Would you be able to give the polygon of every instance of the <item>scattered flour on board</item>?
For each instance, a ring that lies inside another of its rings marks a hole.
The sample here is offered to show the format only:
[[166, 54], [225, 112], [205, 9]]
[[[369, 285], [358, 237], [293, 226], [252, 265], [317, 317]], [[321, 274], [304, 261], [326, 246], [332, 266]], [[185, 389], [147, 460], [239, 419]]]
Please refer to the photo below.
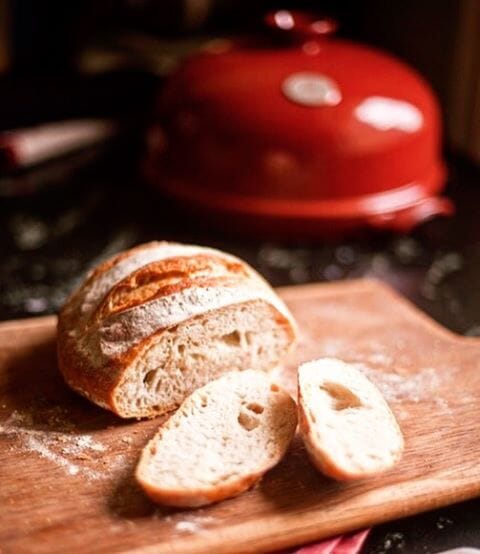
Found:
[[431, 400], [440, 384], [440, 379], [436, 368], [424, 368], [413, 374], [403, 375], [396, 373], [392, 373], [381, 370], [377, 370], [363, 364], [356, 364], [358, 368], [370, 378], [378, 387], [388, 401], [399, 401], [404, 400], [416, 403], [426, 400]]
[[204, 531], [207, 524], [215, 519], [211, 517], [194, 515], [190, 515], [175, 523], [174, 528], [176, 532], [183, 533], [196, 533]]
[[175, 526], [175, 530], [179, 532], [186, 532], [193, 533], [197, 532], [201, 529], [200, 528], [198, 524], [192, 521], [179, 521]]
[[[362, 372], [378, 387], [388, 402], [398, 403], [405, 402], [418, 403], [424, 401], [433, 402], [437, 407], [448, 409], [448, 402], [438, 394], [441, 383], [441, 375], [435, 368], [429, 367], [420, 369], [417, 373], [404, 374], [389, 372], [382, 369], [376, 369], [364, 363], [351, 362]], [[279, 384], [287, 389], [290, 393], [295, 394], [296, 384], [296, 372], [294, 368], [288, 369], [278, 366], [272, 370], [272, 376]], [[375, 363], [388, 365], [391, 359], [380, 353], [376, 356], [368, 357], [366, 361], [370, 363]], [[334, 357], [330, 356], [317, 356], [319, 357]]]
[[80, 471], [79, 466], [70, 462], [64, 457], [52, 451], [47, 445], [44, 440], [38, 439], [31, 431], [27, 433], [24, 430], [24, 441], [23, 445], [26, 450], [37, 453], [41, 456], [51, 461], [57, 465], [65, 469], [69, 475], [77, 475]]
[[[389, 402], [411, 402], [416, 403], [424, 401], [432, 402], [441, 409], [449, 410], [448, 401], [439, 394], [446, 376], [445, 371], [430, 367], [424, 367], [413, 373], [402, 373], [401, 368], [410, 365], [412, 361], [407, 345], [404, 340], [400, 338], [396, 341], [394, 353], [379, 341], [375, 340], [363, 341], [357, 344], [349, 342], [349, 337], [328, 337], [324, 339], [311, 335], [308, 330], [300, 335], [298, 349], [305, 361], [311, 359], [327, 357], [344, 359], [354, 364], [370, 378], [378, 387]], [[296, 371], [285, 371], [278, 367], [274, 373], [279, 382], [289, 390], [294, 390], [293, 383], [296, 379]]]
[[[13, 448], [21, 452], [33, 452], [50, 461], [62, 469], [69, 475], [74, 476], [78, 474], [90, 480], [95, 480], [108, 477], [111, 471], [105, 472], [100, 471], [98, 462], [99, 454], [106, 452], [106, 446], [95, 440], [91, 435], [75, 433], [71, 425], [66, 418], [62, 419], [60, 410], [52, 409], [45, 420], [47, 428], [35, 429], [33, 414], [14, 411], [0, 426], [0, 433], [17, 439], [17, 444]], [[115, 465], [120, 465], [120, 460], [115, 459]]]
[[[388, 365], [392, 365], [395, 361], [392, 355], [392, 351], [379, 341], [375, 340], [368, 341], [364, 341], [360, 344], [353, 343], [348, 336], [344, 337], [319, 337], [307, 330], [300, 334], [297, 351], [302, 353], [302, 357], [306, 359], [312, 359], [312, 357], [334, 357], [343, 358], [346, 354], [351, 359], [356, 359], [360, 360], [364, 363], [383, 366]], [[408, 361], [408, 352], [404, 352], [406, 349], [399, 339], [395, 356], [404, 363]]]
[[[318, 358], [338, 358], [354, 364], [374, 382], [388, 401], [399, 404], [404, 403], [430, 402], [446, 413], [450, 409], [447, 401], [440, 392], [445, 389], [445, 379], [449, 377], [444, 370], [431, 367], [420, 367], [416, 373], [404, 373], [401, 368], [410, 366], [412, 362], [411, 356], [407, 347], [401, 337], [396, 341], [394, 353], [379, 341], [363, 341], [358, 344], [350, 343], [348, 338], [328, 337], [324, 339], [310, 335], [308, 330], [300, 335], [297, 351], [302, 353], [302, 362]], [[296, 361], [287, 368], [279, 366], [273, 370], [272, 375], [275, 380], [292, 394], [296, 394]]]
[[397, 407], [399, 418], [404, 419], [409, 417], [409, 410], [403, 403], [416, 403], [427, 402], [439, 409], [444, 416], [451, 416], [452, 412], [449, 403], [440, 393], [441, 387], [441, 372], [434, 368], [430, 367], [420, 369], [418, 372], [411, 374], [402, 374], [387, 372], [383, 370], [374, 369], [361, 363], [356, 365], [379, 389], [389, 403], [400, 405]]

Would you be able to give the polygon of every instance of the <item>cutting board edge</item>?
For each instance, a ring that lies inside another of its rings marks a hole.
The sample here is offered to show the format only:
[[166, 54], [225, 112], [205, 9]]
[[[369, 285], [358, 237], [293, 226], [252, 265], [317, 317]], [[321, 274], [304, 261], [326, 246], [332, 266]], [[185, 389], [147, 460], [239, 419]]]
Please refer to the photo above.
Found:
[[[328, 531], [318, 531], [318, 525], [322, 526], [322, 521], [317, 517], [323, 510], [315, 509], [310, 512], [298, 512], [307, 519], [301, 529], [296, 528], [293, 519], [297, 514], [290, 510], [279, 508], [276, 513], [270, 515], [271, 536], [264, 536], [259, 539], [255, 538], [255, 546], [247, 549], [248, 542], [253, 542], [246, 531], [250, 525], [254, 530], [255, 522], [246, 522], [230, 529], [228, 533], [240, 535], [245, 548], [242, 552], [257, 551], [259, 547], [264, 551], [285, 547], [326, 537], [336, 533], [350, 531], [368, 524], [376, 524], [411, 515], [464, 500], [474, 498], [480, 495], [480, 476], [475, 466], [473, 475], [468, 475], [468, 483], [461, 479], [454, 480], [456, 484], [438, 494], [432, 499], [421, 500], [422, 496], [417, 494], [418, 502], [413, 510], [405, 500], [408, 495], [404, 494], [404, 498], [399, 500], [399, 507], [388, 513], [373, 514], [374, 506], [381, 506], [382, 502], [370, 505], [372, 513], [370, 518], [364, 513], [359, 516], [367, 517], [368, 522], [354, 516], [351, 521], [334, 520], [334, 524], [323, 522], [324, 526], [329, 525]], [[309, 284], [297, 287], [284, 287], [278, 290], [288, 303], [289, 298], [320, 298], [324, 295], [335, 301], [338, 289], [342, 289], [342, 297], [355, 290], [360, 292], [383, 291], [405, 307], [405, 311], [412, 319], [417, 318], [438, 337], [437, 328], [446, 339], [445, 343], [454, 341], [458, 344], [467, 338], [445, 330], [438, 324], [388, 285], [376, 280], [364, 279], [332, 284]], [[185, 552], [185, 544], [192, 553], [212, 552], [212, 546], [194, 546], [208, 534], [208, 528], [200, 536], [194, 537], [186, 535], [178, 540], [174, 546], [164, 542], [150, 545], [146, 547], [135, 547], [125, 550], [113, 550], [125, 554], [151, 554], [160, 552]], [[56, 315], [45, 316], [4, 322], [0, 324], [0, 332], [4, 330], [6, 335], [24, 328], [29, 330], [34, 337], [47, 334], [50, 341], [53, 335]], [[417, 485], [426, 484], [430, 479], [426, 476], [412, 482]], [[232, 553], [231, 544], [215, 551], [221, 553]], [[277, 539], [283, 541], [283, 537], [277, 533], [279, 528], [281, 533], [287, 532], [286, 542], [273, 542]], [[279, 524], [280, 519], [285, 518], [285, 513], [289, 514], [290, 522]], [[468, 342], [480, 345], [479, 338], [468, 338]], [[221, 533], [223, 537], [226, 532], [221, 529], [216, 531], [212, 529], [212, 533]], [[364, 495], [374, 493], [375, 491], [365, 491]], [[450, 476], [444, 475], [446, 483]], [[123, 548], [120, 544], [115, 548]]]
[[48, 326], [52, 325], [56, 325], [57, 319], [57, 315], [53, 314], [52, 315], [48, 315], [25, 318], [16, 319], [0, 321], [0, 332], [5, 331], [11, 331], [17, 328], [31, 328]]
[[[300, 527], [294, 525], [290, 526], [282, 519], [285, 535], [279, 538], [278, 531], [270, 536], [266, 536], [244, 539], [240, 543], [236, 542], [234, 551], [232, 551], [232, 542], [223, 546], [214, 541], [205, 544], [205, 539], [210, 533], [206, 530], [198, 540], [198, 546], [191, 538], [175, 539], [175, 544], [161, 543], [119, 551], [118, 554], [156, 554], [160, 552], [159, 547], [163, 548], [161, 552], [167, 554], [182, 554], [187, 551], [191, 554], [210, 554], [213, 550], [217, 554], [243, 553], [247, 554], [276, 552], [282, 549], [304, 545], [317, 541], [352, 532], [443, 507], [460, 502], [480, 497], [480, 480], [478, 490], [472, 491], [468, 483], [458, 490], [449, 492], [443, 491], [440, 497], [425, 502], [420, 508], [410, 509], [406, 505], [399, 503], [398, 509], [387, 513], [377, 512], [375, 503], [371, 507], [372, 514], [367, 511], [355, 518], [348, 516], [349, 520], [339, 520], [340, 523], [320, 532], [314, 527], [318, 525], [318, 521], [313, 521], [315, 512], [309, 512], [312, 522]], [[248, 536], [248, 528], [256, 525], [255, 521], [228, 528], [230, 532], [235, 532], [240, 536], [244, 537]], [[211, 529], [212, 536], [216, 534], [216, 529]]]

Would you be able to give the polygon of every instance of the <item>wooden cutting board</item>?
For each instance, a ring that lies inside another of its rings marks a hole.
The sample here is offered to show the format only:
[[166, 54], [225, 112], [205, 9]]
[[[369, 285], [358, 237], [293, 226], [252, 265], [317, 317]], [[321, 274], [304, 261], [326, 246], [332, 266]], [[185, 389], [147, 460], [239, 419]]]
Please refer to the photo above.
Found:
[[161, 553], [220, 553], [271, 551], [404, 516], [480, 495], [480, 340], [455, 336], [429, 319], [387, 287], [371, 280], [344, 283], [286, 288], [279, 291], [298, 319], [302, 335], [297, 353], [278, 375], [294, 393], [296, 364], [319, 356], [334, 356], [359, 363], [384, 392], [399, 419], [406, 438], [406, 453], [397, 468], [383, 476], [349, 484], [337, 484], [319, 475], [310, 465], [298, 436], [285, 459], [252, 490], [238, 497], [208, 508], [193, 510], [174, 510], [153, 506], [136, 486], [131, 475], [140, 450], [161, 421], [124, 422], [68, 391], [57, 372], [55, 357], [55, 317], [47, 317], [0, 324], [0, 549], [1, 553], [72, 553], [98, 552]]

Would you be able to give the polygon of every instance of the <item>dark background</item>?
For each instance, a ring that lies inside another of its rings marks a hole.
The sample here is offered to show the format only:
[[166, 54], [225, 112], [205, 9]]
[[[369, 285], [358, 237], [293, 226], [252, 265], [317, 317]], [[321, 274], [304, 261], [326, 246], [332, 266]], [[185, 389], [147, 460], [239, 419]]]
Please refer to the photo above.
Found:
[[[158, 56], [171, 57], [210, 37], [246, 30], [259, 31], [261, 13], [279, 3], [211, 2], [207, 17], [185, 17], [187, 2], [38, 2], [22, 0], [8, 3], [8, 26], [1, 39], [8, 52], [0, 82], [0, 127], [4, 129], [70, 117], [96, 116], [121, 117], [131, 122], [131, 132], [91, 162], [78, 167], [28, 195], [3, 197], [0, 201], [0, 319], [8, 319], [55, 313], [88, 268], [118, 251], [144, 241], [162, 239], [211, 245], [233, 252], [259, 269], [275, 286], [369, 276], [387, 281], [445, 326], [461, 334], [480, 335], [480, 188], [478, 167], [455, 149], [447, 138], [445, 148], [449, 171], [448, 194], [457, 204], [457, 214], [452, 219], [428, 222], [409, 235], [367, 235], [326, 243], [280, 243], [210, 231], [144, 184], [137, 171], [143, 147], [143, 130], [153, 102], [167, 72], [158, 70], [124, 39], [126, 31], [159, 39]], [[428, 78], [442, 101], [446, 122], [449, 116], [448, 105], [459, 2], [451, 1], [356, 2], [352, 1], [296, 2], [297, 6], [319, 8], [341, 20], [341, 35], [384, 47], [407, 60]], [[384, 552], [427, 553], [463, 545], [480, 547], [480, 504], [477, 500], [375, 528], [364, 551], [369, 554]], [[117, 62], [110, 68], [92, 71], [99, 51], [115, 51]], [[7, 176], [13, 180], [26, 177], [22, 171]]]

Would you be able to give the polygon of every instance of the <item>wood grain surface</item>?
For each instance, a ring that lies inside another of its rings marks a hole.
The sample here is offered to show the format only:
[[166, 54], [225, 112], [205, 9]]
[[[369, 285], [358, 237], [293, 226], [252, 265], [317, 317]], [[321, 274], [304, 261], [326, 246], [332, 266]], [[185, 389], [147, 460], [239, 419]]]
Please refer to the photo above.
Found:
[[299, 322], [302, 337], [297, 352], [277, 376], [294, 393], [297, 363], [320, 356], [335, 356], [359, 364], [384, 392], [398, 418], [406, 438], [406, 452], [397, 468], [377, 478], [341, 485], [320, 476], [310, 464], [298, 436], [284, 460], [252, 490], [238, 497], [208, 508], [193, 510], [175, 510], [154, 506], [136, 486], [131, 476], [140, 450], [162, 421], [122, 421], [67, 390], [57, 371], [55, 357], [55, 317], [47, 317], [0, 324], [0, 553], [84, 553], [88, 552], [171, 553], [224, 553], [271, 551], [366, 526], [480, 495], [480, 339], [459, 337], [440, 327], [387, 287], [373, 281], [352, 281], [344, 283], [284, 288], [280, 292]]

